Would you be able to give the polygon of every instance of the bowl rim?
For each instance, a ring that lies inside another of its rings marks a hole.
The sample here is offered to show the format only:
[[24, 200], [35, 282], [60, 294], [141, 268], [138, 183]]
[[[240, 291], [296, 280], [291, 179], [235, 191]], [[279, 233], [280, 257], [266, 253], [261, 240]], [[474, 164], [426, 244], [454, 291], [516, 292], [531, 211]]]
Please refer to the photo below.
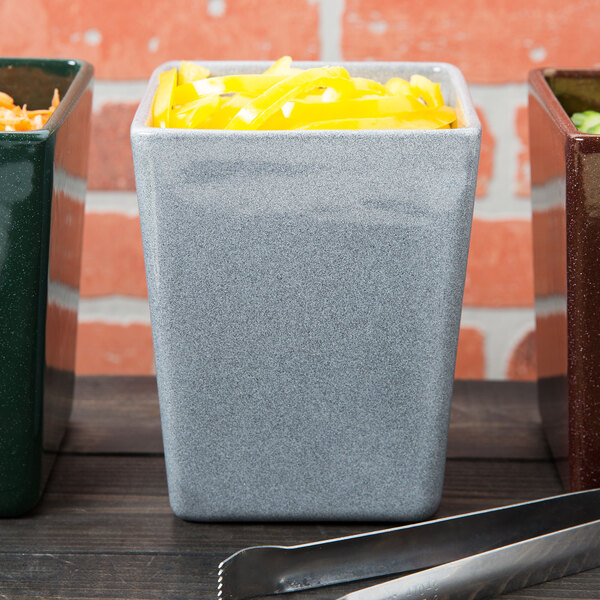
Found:
[[40, 58], [30, 57], [1, 57], [0, 62], [1, 66], [13, 65], [18, 66], [35, 66], [43, 69], [61, 65], [77, 66], [78, 69], [66, 92], [53, 113], [42, 128], [30, 131], [0, 131], [5, 140], [30, 142], [46, 140], [60, 127], [79, 100], [88, 86], [92, 82], [94, 70], [92, 64], [83, 60], [73, 59]]
[[571, 141], [578, 142], [598, 140], [600, 134], [583, 133], [578, 130], [548, 83], [547, 77], [556, 75], [566, 77], [588, 76], [600, 80], [600, 68], [558, 68], [546, 67], [530, 70], [528, 78], [530, 95], [534, 95], [540, 104], [545, 107], [549, 115], [562, 134], [566, 136]]
[[[146, 125], [157, 86], [159, 74], [181, 64], [182, 60], [172, 60], [161, 64], [153, 72], [149, 79], [141, 101], [134, 116], [131, 126], [131, 137], [155, 135], [186, 138], [191, 136], [222, 137], [238, 138], [248, 136], [274, 139], [313, 136], [368, 138], [375, 136], [387, 136], [396, 137], [422, 135], [479, 135], [481, 131], [481, 124], [475, 110], [467, 84], [461, 71], [454, 65], [442, 62], [390, 61], [294, 61], [294, 66], [305, 68], [328, 66], [341, 66], [349, 69], [373, 70], [382, 67], [410, 70], [415, 73], [425, 70], [436, 72], [445, 72], [461, 105], [462, 112], [468, 125], [455, 129], [394, 129], [350, 130], [337, 129], [321, 130], [278, 130], [236, 131], [220, 129], [193, 129], [159, 128]], [[231, 60], [215, 61], [191, 60], [210, 69], [255, 70], [264, 70], [274, 63], [271, 61]]]

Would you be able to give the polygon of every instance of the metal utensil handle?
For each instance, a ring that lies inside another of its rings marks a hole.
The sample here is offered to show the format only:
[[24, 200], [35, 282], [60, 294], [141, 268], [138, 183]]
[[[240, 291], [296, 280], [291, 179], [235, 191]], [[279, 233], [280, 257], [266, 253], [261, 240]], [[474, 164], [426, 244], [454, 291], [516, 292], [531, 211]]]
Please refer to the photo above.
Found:
[[268, 546], [244, 549], [220, 564], [219, 596], [225, 600], [240, 600], [257, 596], [289, 592], [427, 568], [552, 532], [600, 519], [600, 489], [561, 495], [545, 499], [381, 531], [291, 547]]
[[347, 594], [341, 600], [481, 600], [554, 579], [600, 566], [600, 520], [528, 540], [469, 557]]

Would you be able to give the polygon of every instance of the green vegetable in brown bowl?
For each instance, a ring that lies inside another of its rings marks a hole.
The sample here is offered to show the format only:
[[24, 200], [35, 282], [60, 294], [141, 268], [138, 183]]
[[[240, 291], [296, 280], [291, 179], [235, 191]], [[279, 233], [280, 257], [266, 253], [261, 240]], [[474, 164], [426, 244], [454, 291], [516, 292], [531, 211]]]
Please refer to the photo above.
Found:
[[571, 118], [572, 121], [579, 131], [583, 133], [600, 134], [600, 112], [590, 110], [582, 112], [574, 113]]

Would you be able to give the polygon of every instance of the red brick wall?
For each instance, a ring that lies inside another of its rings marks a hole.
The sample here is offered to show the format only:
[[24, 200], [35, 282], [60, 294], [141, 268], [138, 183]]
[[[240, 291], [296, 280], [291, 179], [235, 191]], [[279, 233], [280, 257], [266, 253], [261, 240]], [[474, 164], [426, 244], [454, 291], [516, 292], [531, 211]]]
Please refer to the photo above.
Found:
[[97, 70], [85, 228], [77, 368], [80, 373], [152, 373], [153, 367], [151, 339], [128, 127], [149, 74], [161, 62], [174, 59], [274, 59], [286, 53], [297, 59], [446, 61], [458, 65], [467, 78], [484, 127], [477, 197], [456, 371], [457, 377], [531, 379], [536, 375], [529, 193], [526, 74], [530, 68], [541, 66], [593, 66], [600, 55], [600, 40], [593, 17], [598, 4], [589, 0], [509, 0], [485, 2], [461, 0], [420, 3], [383, 0], [140, 0], [130, 3], [120, 1], [32, 0], [24, 11], [22, 1], [4, 0], [0, 6], [0, 51], [2, 55], [75, 57], [90, 60]]

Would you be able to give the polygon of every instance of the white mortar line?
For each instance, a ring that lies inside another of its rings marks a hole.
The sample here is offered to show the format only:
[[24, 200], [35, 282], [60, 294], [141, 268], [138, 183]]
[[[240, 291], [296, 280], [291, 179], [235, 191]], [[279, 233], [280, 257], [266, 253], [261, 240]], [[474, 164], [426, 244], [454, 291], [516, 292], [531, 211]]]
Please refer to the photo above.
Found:
[[57, 306], [68, 310], [77, 311], [78, 305], [78, 290], [57, 281], [48, 281], [48, 302]]
[[466, 327], [472, 327], [481, 331], [484, 337], [485, 367], [485, 379], [503, 380], [507, 378], [507, 369], [509, 360], [517, 345], [528, 332], [535, 329], [535, 323], [534, 312], [532, 308], [491, 308], [463, 307], [462, 311], [461, 326]]
[[480, 212], [476, 206], [474, 211], [473, 218], [475, 220], [487, 222], [514, 221], [520, 221], [526, 223], [531, 223], [531, 214], [525, 214], [521, 211], [517, 212], [502, 211], [498, 212], [491, 212], [487, 210]]
[[139, 215], [137, 197], [135, 192], [109, 191], [88, 191], [86, 198], [86, 213], [102, 214], [111, 213], [127, 216], [135, 219]]
[[516, 196], [516, 177], [518, 170], [518, 155], [520, 144], [516, 129], [516, 108], [527, 105], [527, 84], [517, 84], [485, 85], [469, 85], [474, 103], [483, 110], [490, 131], [495, 141], [493, 156], [493, 170], [486, 196], [476, 200], [475, 211], [477, 217], [515, 218], [519, 216], [524, 219], [531, 218], [531, 205], [529, 199]]
[[58, 167], [54, 169], [53, 178], [53, 187], [58, 191], [62, 191], [67, 192], [68, 196], [75, 201], [81, 203], [83, 202], [86, 196], [87, 182], [86, 180], [66, 172], [63, 168]]
[[560, 314], [566, 315], [567, 311], [567, 300], [566, 295], [561, 295], [558, 294], [550, 296], [535, 298], [535, 310], [537, 314], [543, 317]]
[[553, 209], [561, 208], [565, 210], [566, 198], [566, 183], [564, 178], [560, 177], [556, 177], [551, 179], [543, 184], [537, 184], [532, 187], [532, 202], [533, 212], [539, 213], [543, 213]]
[[93, 103], [93, 111], [98, 112], [105, 104], [124, 103], [139, 103], [146, 88], [147, 84], [147, 80], [137, 81], [111, 81], [102, 80], [94, 82]]
[[345, 0], [320, 0], [319, 5], [319, 30], [321, 50], [320, 57], [322, 61], [342, 61], [342, 19], [345, 8]]
[[79, 304], [79, 321], [84, 323], [95, 322], [100, 322], [108, 324], [115, 324], [125, 326], [133, 324], [139, 324], [150, 325], [150, 319], [149, 308], [147, 299], [127, 297], [115, 295], [96, 298], [81, 298]]

